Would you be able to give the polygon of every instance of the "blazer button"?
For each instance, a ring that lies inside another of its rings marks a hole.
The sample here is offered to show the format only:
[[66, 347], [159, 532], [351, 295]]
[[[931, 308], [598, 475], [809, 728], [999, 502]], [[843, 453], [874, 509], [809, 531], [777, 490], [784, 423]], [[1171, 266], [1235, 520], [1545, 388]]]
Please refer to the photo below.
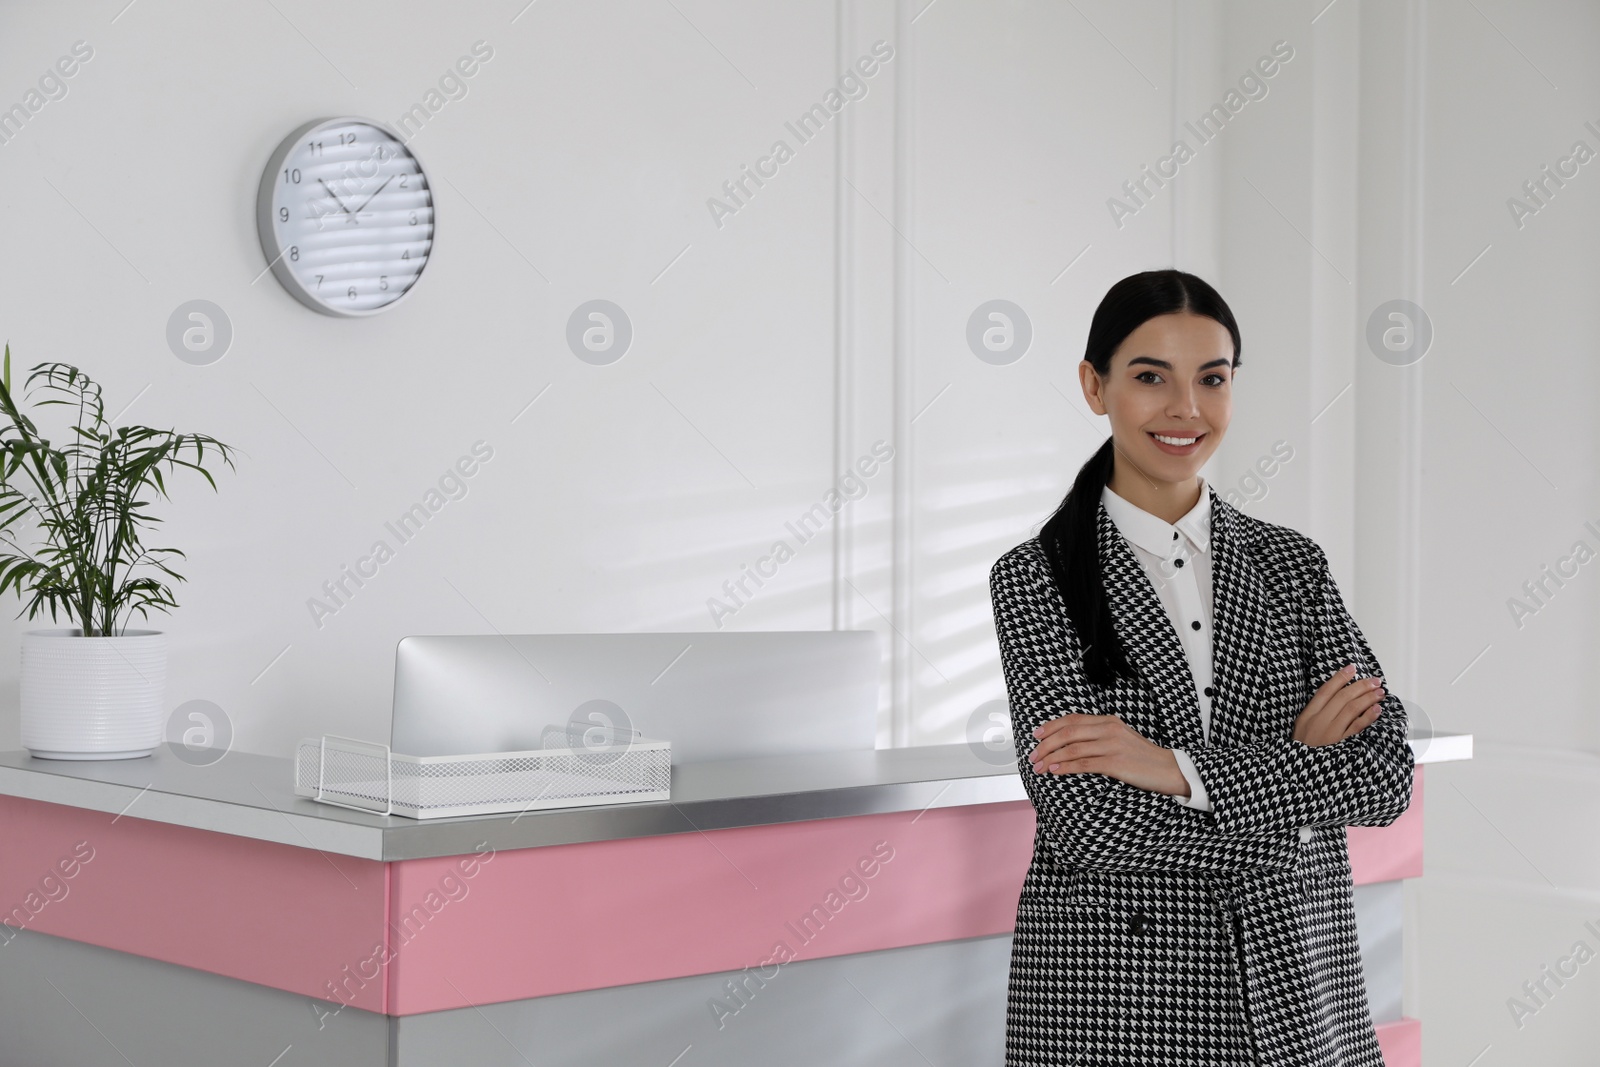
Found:
[[1151, 923], [1147, 916], [1142, 913], [1137, 913], [1131, 918], [1130, 925], [1130, 930], [1133, 934], [1142, 935], [1149, 931]]
[[1204, 688], [1204, 692], [1207, 697], [1211, 697], [1215, 695], [1215, 691], [1214, 687], [1208, 686]]

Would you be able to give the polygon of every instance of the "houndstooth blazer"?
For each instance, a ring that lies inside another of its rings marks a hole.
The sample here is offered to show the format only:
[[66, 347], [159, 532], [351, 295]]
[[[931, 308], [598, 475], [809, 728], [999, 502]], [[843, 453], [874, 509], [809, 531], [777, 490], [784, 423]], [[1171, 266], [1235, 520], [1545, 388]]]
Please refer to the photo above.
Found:
[[[1390, 691], [1371, 725], [1338, 743], [1312, 748], [1292, 738], [1294, 722], [1318, 686], [1349, 662], [1360, 679], [1383, 672], [1345, 607], [1320, 546], [1297, 531], [1242, 514], [1209, 487], [1212, 520], [1215, 672], [1211, 744], [1205, 743], [1194, 685], [1179, 639], [1148, 576], [1102, 504], [1097, 522], [1100, 559], [1116, 631], [1139, 678], [1096, 687], [1083, 674], [1080, 643], [1036, 536], [1003, 554], [991, 568], [990, 587], [1019, 769], [1038, 818], [1033, 855], [1019, 898], [1008, 986], [1006, 1066], [1383, 1067], [1366, 996], [1357, 939], [1345, 825], [1390, 825], [1410, 805], [1414, 765], [1403, 702]], [[1099, 773], [1038, 774], [1028, 761], [1036, 725], [1071, 712], [1115, 715], [1158, 745], [1188, 749], [1214, 808], [1203, 812]]]

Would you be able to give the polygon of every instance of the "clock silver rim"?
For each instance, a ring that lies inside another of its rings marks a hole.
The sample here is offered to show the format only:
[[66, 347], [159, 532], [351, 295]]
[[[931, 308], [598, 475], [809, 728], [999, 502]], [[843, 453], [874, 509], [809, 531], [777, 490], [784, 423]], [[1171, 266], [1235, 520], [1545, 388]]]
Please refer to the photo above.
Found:
[[301, 138], [323, 127], [356, 122], [373, 127], [389, 136], [408, 152], [426, 181], [432, 215], [433, 235], [437, 234], [438, 207], [431, 180], [421, 158], [399, 133], [386, 122], [359, 116], [335, 116], [311, 120], [301, 125], [284, 138], [275, 149], [262, 173], [258, 188], [256, 220], [260, 245], [271, 271], [285, 290], [304, 306], [330, 317], [356, 318], [369, 317], [388, 311], [405, 301], [419, 285], [432, 259], [432, 236], [427, 257], [413, 284], [392, 300], [376, 308], [354, 310], [339, 308], [324, 302], [307, 290], [283, 259], [286, 250], [279, 246], [274, 226], [272, 205], [276, 175]]

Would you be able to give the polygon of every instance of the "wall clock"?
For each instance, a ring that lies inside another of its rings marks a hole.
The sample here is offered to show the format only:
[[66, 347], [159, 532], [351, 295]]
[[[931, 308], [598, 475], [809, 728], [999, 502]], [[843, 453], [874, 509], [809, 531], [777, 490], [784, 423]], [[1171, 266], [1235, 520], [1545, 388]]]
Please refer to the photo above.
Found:
[[277, 280], [300, 302], [321, 313], [337, 316], [369, 316], [392, 306], [410, 291], [428, 262], [433, 241], [434, 209], [430, 186], [418, 159], [387, 125], [367, 119], [344, 117], [311, 121], [292, 132], [275, 150], [260, 181], [257, 209], [258, 231], [263, 251]]

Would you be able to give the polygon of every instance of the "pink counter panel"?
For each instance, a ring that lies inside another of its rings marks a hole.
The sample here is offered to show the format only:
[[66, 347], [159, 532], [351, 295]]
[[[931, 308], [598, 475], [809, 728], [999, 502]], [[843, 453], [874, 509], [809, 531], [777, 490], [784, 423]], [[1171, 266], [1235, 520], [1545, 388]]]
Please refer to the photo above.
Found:
[[[0, 901], [13, 902], [1, 919], [5, 924], [308, 995], [325, 995], [324, 983], [385, 938], [390, 872], [385, 864], [284, 845], [0, 795]], [[356, 991], [352, 1003], [369, 1011], [385, 1010], [380, 984]], [[63, 859], [86, 855], [69, 878]]]
[[449, 858], [393, 863], [389, 1013], [401, 1015], [762, 965], [1009, 932], [1032, 843], [1032, 815], [1026, 801], [673, 835], [650, 839], [529, 849], [497, 854], [466, 887], [470, 890], [422, 926], [427, 902], [441, 903], [458, 861]]
[[[39, 912], [16, 926], [391, 1015], [405, 1015], [746, 967], [1009, 932], [1032, 845], [1033, 813], [1026, 801], [530, 849], [379, 863], [54, 805], [0, 796], [0, 836], [9, 862], [0, 871], [0, 900], [38, 900]], [[29, 872], [47, 872], [83, 842], [93, 849], [57, 902], [50, 902]]]
[[[5, 916], [6, 923], [395, 1016], [768, 964], [776, 957], [801, 959], [1009, 932], [1033, 842], [1035, 816], [1027, 800], [592, 843], [383, 863], [10, 797], [0, 797], [0, 831], [9, 861], [0, 873], [0, 899], [36, 902], [37, 914]], [[1391, 827], [1348, 829], [1356, 883], [1421, 875], [1421, 768], [1412, 809]], [[40, 881], [83, 843], [93, 851], [72, 879], [57, 878], [57, 902]], [[829, 925], [848, 908], [853, 922]]]

